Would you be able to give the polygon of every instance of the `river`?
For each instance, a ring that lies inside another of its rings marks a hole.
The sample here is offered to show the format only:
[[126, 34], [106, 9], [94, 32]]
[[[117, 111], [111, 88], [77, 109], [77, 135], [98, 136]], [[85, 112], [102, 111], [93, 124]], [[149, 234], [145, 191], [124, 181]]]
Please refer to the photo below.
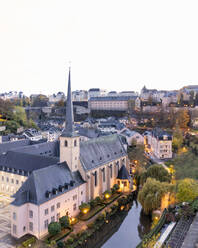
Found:
[[135, 201], [132, 207], [123, 221], [119, 227], [119, 229], [100, 247], [103, 248], [135, 248], [139, 243], [144, 235], [148, 233], [150, 230], [151, 225], [151, 221], [150, 217], [146, 216], [143, 212], [140, 204], [136, 202]]

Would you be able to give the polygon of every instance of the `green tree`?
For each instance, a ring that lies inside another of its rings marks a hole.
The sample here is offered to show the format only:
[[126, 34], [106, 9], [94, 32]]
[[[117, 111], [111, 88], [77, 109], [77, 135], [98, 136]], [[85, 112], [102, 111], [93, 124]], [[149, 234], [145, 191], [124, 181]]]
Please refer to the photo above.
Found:
[[141, 183], [144, 184], [146, 182], [147, 178], [153, 178], [161, 182], [171, 182], [171, 176], [165, 168], [161, 165], [155, 164], [156, 165], [151, 165], [141, 176]]
[[167, 183], [162, 183], [156, 180], [157, 179], [148, 178], [146, 182], [138, 194], [138, 201], [140, 202], [145, 213], [148, 214], [154, 210], [160, 208], [161, 204], [162, 197], [171, 190], [172, 190], [171, 185]]
[[48, 226], [48, 230], [49, 234], [54, 235], [58, 234], [58, 232], [59, 234], [61, 230], [61, 226], [60, 223], [56, 222], [51, 222]]
[[197, 196], [198, 198], [198, 181], [197, 181], [193, 179], [186, 178], [178, 182], [177, 187], [176, 193], [176, 197], [179, 202], [186, 202], [193, 201]]
[[62, 228], [66, 228], [69, 227], [70, 223], [69, 217], [66, 215], [62, 217], [59, 219], [59, 222]]
[[173, 134], [173, 141], [172, 143], [173, 151], [176, 152], [181, 148], [184, 140], [183, 134], [181, 130], [180, 128], [179, 130], [178, 126]]

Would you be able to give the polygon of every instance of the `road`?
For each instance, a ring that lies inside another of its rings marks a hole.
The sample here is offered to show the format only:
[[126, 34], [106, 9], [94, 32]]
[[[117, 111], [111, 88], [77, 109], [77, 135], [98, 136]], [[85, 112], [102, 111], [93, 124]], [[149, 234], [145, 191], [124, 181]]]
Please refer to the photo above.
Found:
[[149, 154], [146, 154], [154, 163], [162, 165], [169, 173], [169, 168], [165, 165], [163, 160], [157, 158], [152, 154], [153, 155]]

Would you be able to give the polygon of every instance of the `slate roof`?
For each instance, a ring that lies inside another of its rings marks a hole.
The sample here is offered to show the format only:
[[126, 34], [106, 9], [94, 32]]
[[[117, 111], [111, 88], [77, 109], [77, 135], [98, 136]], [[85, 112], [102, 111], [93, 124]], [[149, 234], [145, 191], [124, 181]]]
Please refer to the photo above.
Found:
[[68, 86], [67, 96], [66, 109], [66, 120], [65, 118], [66, 122], [65, 127], [62, 134], [60, 135], [63, 137], [71, 137], [76, 136], [76, 133], [74, 131], [73, 122], [74, 124], [73, 109], [72, 97], [71, 90], [71, 84], [70, 75], [70, 71], [69, 69]]
[[106, 96], [102, 97], [92, 97], [88, 100], [91, 101], [123, 101], [134, 100], [138, 97], [136, 96]]
[[29, 146], [31, 144], [30, 141], [31, 140], [25, 139], [21, 140], [20, 140], [8, 142], [0, 143], [0, 154], [7, 152], [7, 151], [15, 149], [20, 147]]
[[[30, 176], [16, 193], [14, 196], [15, 200], [11, 203], [18, 206], [28, 202], [33, 203], [39, 205], [52, 199], [70, 190], [75, 188], [84, 183], [85, 183], [81, 177], [79, 172], [72, 173], [69, 168], [65, 161], [62, 163], [52, 165], [48, 167], [33, 171], [33, 172]], [[46, 196], [46, 192], [51, 192], [51, 196], [49, 197]], [[59, 186], [63, 186], [63, 191], [59, 191]], [[57, 189], [57, 193], [52, 193], [53, 189]], [[68, 186], [66, 189], [64, 186], [66, 183]], [[73, 186], [70, 185], [71, 181], [73, 182]]]
[[51, 142], [39, 143], [37, 144], [24, 147], [20, 147], [15, 149], [15, 151], [25, 153], [37, 155], [44, 155], [48, 156], [59, 157], [60, 152], [59, 151], [59, 141], [53, 141], [55, 142]]
[[104, 136], [94, 139], [89, 140], [80, 144], [80, 160], [85, 171], [88, 171], [98, 167], [99, 166], [103, 164], [108, 163], [114, 160], [126, 155], [126, 152], [124, 147], [119, 136], [117, 134], [113, 134], [113, 135]]
[[172, 140], [172, 135], [163, 130], [159, 128], [154, 128], [152, 131], [152, 135], [158, 139], [159, 140], [163, 140], [163, 136], [167, 136], [168, 141], [169, 140]]
[[97, 138], [99, 135], [100, 131], [98, 129], [94, 129], [88, 128], [79, 127], [75, 129], [78, 131], [78, 135], [80, 136], [84, 136], [88, 138]]
[[126, 180], [127, 179], [128, 180], [132, 179], [131, 178], [125, 166], [123, 164], [118, 173], [117, 179]]
[[11, 171], [13, 174], [12, 169], [15, 169], [14, 173], [17, 173], [17, 170], [22, 170], [25, 172], [31, 172], [38, 169], [49, 166], [50, 165], [56, 164], [59, 160], [58, 158], [50, 157], [43, 156], [30, 154], [18, 152], [16, 151], [9, 151], [5, 154], [0, 155], [0, 170], [4, 170], [8, 171], [7, 168], [11, 169]]

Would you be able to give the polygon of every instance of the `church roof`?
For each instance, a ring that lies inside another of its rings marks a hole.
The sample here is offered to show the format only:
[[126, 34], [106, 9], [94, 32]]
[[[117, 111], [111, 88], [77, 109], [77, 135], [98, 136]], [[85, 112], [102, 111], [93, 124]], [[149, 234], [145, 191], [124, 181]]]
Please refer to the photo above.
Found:
[[65, 161], [62, 163], [52, 165], [48, 167], [33, 171], [33, 172], [30, 176], [16, 193], [14, 196], [15, 200], [11, 203], [18, 206], [26, 203], [33, 203], [39, 205], [52, 199], [62, 194], [75, 188], [84, 183], [84, 182], [80, 175], [79, 171], [72, 173]]
[[119, 136], [117, 134], [113, 134], [113, 135], [102, 136], [98, 138], [92, 139], [89, 140], [80, 144], [80, 159], [83, 167], [85, 171], [88, 171], [98, 167], [103, 164], [105, 164], [126, 155], [126, 152], [124, 147]]
[[117, 179], [126, 180], [127, 178], [127, 180], [131, 179], [131, 178], [125, 166], [123, 164], [118, 173]]

